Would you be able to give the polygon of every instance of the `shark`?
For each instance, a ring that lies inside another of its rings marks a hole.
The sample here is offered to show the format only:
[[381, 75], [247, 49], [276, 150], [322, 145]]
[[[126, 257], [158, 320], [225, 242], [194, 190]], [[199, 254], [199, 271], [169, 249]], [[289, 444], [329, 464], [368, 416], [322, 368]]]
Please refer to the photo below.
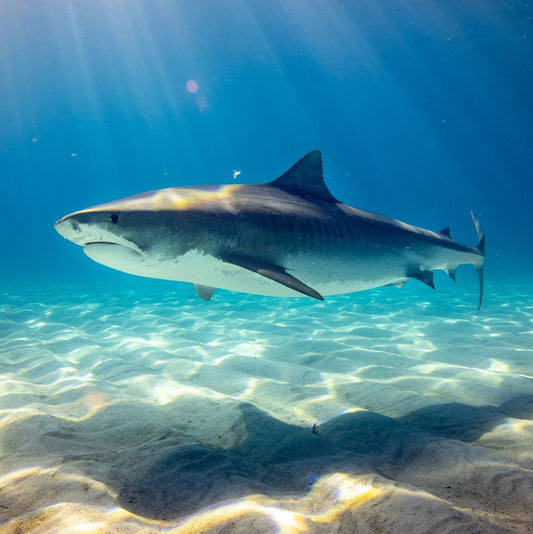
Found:
[[453, 241], [448, 227], [436, 232], [411, 225], [392, 218], [344, 204], [333, 196], [324, 182], [321, 151], [314, 150], [302, 158], [278, 178], [264, 183], [165, 188], [90, 207], [67, 215], [55, 222], [55, 228], [64, 238], [82, 247], [89, 258], [108, 267], [134, 275], [192, 283], [198, 295], [205, 300], [210, 300], [216, 288], [273, 297], [305, 296], [320, 300], [326, 296], [354, 292], [382, 286], [402, 286], [410, 279], [416, 279], [434, 289], [434, 270], [444, 270], [455, 282], [458, 265], [473, 264], [479, 276], [479, 310], [483, 297], [483, 269], [485, 257], [485, 235], [476, 217], [471, 213], [478, 239], [476, 247]]

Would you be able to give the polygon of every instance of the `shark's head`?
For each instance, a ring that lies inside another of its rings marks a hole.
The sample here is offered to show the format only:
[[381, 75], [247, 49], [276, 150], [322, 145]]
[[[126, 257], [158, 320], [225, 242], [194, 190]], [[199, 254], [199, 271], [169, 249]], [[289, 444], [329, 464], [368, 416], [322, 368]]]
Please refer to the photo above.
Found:
[[66, 215], [55, 223], [56, 230], [65, 238], [83, 247], [86, 254], [96, 262], [121, 271], [143, 276], [176, 279], [175, 265], [183, 255], [192, 250], [211, 253], [205, 237], [210, 224], [208, 215], [220, 211], [220, 202], [230, 199], [239, 186], [207, 186], [187, 188], [168, 188], [141, 194], [95, 206]]
[[169, 261], [178, 257], [197, 245], [198, 233], [194, 231], [194, 209], [188, 209], [198, 203], [200, 194], [206, 196], [210, 192], [176, 188], [145, 193], [81, 210], [65, 216], [55, 223], [56, 230], [65, 238], [83, 247], [86, 254], [95, 261], [112, 268], [126, 272], [147, 276], [158, 276], [153, 270], [159, 268], [162, 262]]
[[140, 209], [139, 202], [132, 199], [126, 199], [96, 206], [75, 212], [62, 218], [55, 223], [56, 230], [65, 238], [83, 247], [86, 254], [92, 259], [107, 266], [120, 270], [135, 270], [135, 266], [142, 261], [151, 245], [147, 229], [153, 225], [154, 213], [147, 210]]

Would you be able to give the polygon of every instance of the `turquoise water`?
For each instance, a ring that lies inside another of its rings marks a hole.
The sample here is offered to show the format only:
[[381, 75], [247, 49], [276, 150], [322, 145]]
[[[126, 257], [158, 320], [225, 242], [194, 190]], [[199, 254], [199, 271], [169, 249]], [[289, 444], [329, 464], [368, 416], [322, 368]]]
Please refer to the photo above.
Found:
[[388, 288], [325, 300], [260, 298], [219, 291], [210, 303], [202, 302], [187, 285], [140, 281], [133, 284], [95, 287], [90, 285], [10, 288], [2, 293], [0, 354], [2, 361], [0, 500], [3, 531], [46, 532], [50, 531], [157, 532], [329, 532], [342, 526], [352, 532], [386, 531], [441, 532], [528, 532], [533, 509], [533, 308], [530, 285], [487, 286], [487, 307], [476, 313], [476, 287], [444, 286], [437, 292], [412, 282], [402, 289]]
[[[5, 532], [424, 532], [530, 532], [533, 519], [532, 487], [533, 452], [533, 301], [530, 203], [533, 196], [533, 68], [532, 5], [524, 2], [356, 1], [96, 0], [89, 2], [62, 0], [3, 0], [0, 12], [0, 210], [0, 531]], [[313, 148], [322, 150], [326, 185], [340, 201], [436, 231], [449, 226], [454, 239], [473, 246], [477, 238], [468, 212], [473, 209], [487, 235], [485, 303], [477, 312], [477, 278], [472, 268], [460, 268], [456, 285], [443, 273], [436, 275], [436, 292], [419, 283], [329, 298], [325, 300], [262, 298], [217, 290], [210, 303], [201, 302], [189, 285], [134, 278], [97, 265], [55, 232], [53, 223], [68, 212], [162, 187], [226, 183], [247, 184], [273, 180]]]

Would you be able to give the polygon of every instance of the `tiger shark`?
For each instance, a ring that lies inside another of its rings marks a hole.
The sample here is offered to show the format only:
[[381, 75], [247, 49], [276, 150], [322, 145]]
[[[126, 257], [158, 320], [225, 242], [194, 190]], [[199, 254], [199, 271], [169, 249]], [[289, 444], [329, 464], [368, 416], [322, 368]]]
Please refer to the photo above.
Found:
[[331, 194], [324, 182], [321, 152], [316, 150], [306, 155], [278, 178], [266, 183], [167, 188], [140, 194], [81, 210], [65, 216], [55, 223], [56, 230], [65, 238], [83, 247], [85, 254], [98, 263], [134, 275], [192, 283], [200, 298], [209, 300], [216, 288], [261, 295], [283, 297], [306, 296], [321, 300], [326, 296], [391, 285], [402, 287], [408, 279], [416, 279], [434, 288], [433, 270], [443, 269], [454, 281], [457, 266], [471, 263], [477, 270], [479, 278], [479, 310], [483, 295], [484, 233], [477, 219], [472, 215], [478, 238], [478, 246], [472, 247], [452, 240], [449, 228], [435, 232], [407, 224], [391, 218], [343, 204]]

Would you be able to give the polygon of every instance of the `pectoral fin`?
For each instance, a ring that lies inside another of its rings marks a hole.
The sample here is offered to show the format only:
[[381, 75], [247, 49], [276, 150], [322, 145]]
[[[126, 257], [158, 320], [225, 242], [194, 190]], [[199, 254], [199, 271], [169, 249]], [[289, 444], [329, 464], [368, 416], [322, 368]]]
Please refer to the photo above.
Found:
[[211, 298], [216, 288], [211, 287], [193, 283], [193, 287], [200, 298], [201, 298], [205, 301], [209, 301]]
[[402, 279], [384, 285], [383, 287], [394, 286], [400, 289], [403, 288], [403, 287], [407, 281], [407, 279]]
[[285, 286], [295, 291], [319, 300], [324, 300], [323, 296], [315, 290], [287, 272], [283, 267], [273, 264], [251, 257], [233, 254], [219, 256], [224, 261], [256, 273]]

